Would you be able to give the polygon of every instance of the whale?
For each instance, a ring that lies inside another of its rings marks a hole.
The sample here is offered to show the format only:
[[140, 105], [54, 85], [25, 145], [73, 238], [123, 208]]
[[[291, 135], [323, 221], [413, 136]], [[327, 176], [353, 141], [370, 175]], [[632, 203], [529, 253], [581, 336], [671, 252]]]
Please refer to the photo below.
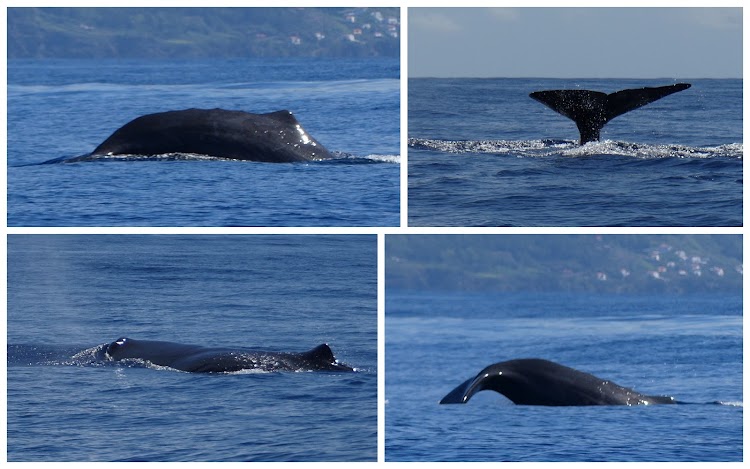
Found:
[[338, 362], [329, 346], [324, 343], [308, 351], [299, 353], [281, 352], [267, 352], [238, 348], [216, 348], [162, 341], [141, 340], [122, 337], [102, 347], [98, 358], [108, 361], [138, 360], [165, 367], [187, 372], [206, 373], [223, 373], [244, 370], [281, 371], [354, 371], [352, 367]]
[[671, 94], [691, 88], [691, 83], [678, 83], [672, 85], [627, 89], [608, 94], [599, 91], [581, 90], [549, 90], [532, 92], [529, 96], [575, 122], [580, 133], [580, 144], [599, 140], [601, 129], [611, 120], [623, 114], [646, 105]]
[[291, 111], [283, 110], [262, 114], [255, 114], [241, 111], [218, 109], [191, 109], [162, 112], [140, 116], [119, 128], [90, 153], [72, 158], [59, 158], [48, 162], [75, 162], [99, 159], [104, 156], [121, 155], [135, 155], [148, 156], [174, 154], [195, 154], [227, 159], [277, 163], [319, 161], [333, 158], [332, 154], [321, 144], [304, 130]]
[[495, 391], [503, 395], [517, 405], [564, 406], [627, 405], [676, 404], [675, 398], [668, 396], [654, 396], [646, 395], [598, 377], [548, 360], [532, 358], [533, 359], [516, 359], [493, 364], [480, 371], [476, 376], [465, 381], [450, 392], [441, 400], [439, 404], [466, 404], [475, 393], [485, 390]]

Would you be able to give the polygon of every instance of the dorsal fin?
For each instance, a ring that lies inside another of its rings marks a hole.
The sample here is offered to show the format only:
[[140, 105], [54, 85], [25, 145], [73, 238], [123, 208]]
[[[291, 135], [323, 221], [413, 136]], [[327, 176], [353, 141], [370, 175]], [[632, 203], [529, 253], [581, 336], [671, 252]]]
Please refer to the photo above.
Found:
[[333, 352], [327, 344], [322, 344], [302, 354], [306, 360], [313, 362], [325, 363], [330, 364], [335, 362], [335, 358]]
[[668, 95], [688, 88], [692, 85], [685, 83], [679, 83], [660, 87], [648, 87], [622, 90], [608, 95], [601, 92], [586, 90], [549, 90], [530, 93], [530, 97], [544, 104], [559, 113], [575, 121], [580, 133], [580, 144], [598, 140], [601, 128], [609, 121], [620, 115], [643, 106]]

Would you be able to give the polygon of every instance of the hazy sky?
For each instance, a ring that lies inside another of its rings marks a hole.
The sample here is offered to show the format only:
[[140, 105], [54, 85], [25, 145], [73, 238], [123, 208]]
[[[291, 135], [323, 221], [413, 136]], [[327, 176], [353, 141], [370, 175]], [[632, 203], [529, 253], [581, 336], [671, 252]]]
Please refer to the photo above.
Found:
[[417, 8], [408, 9], [409, 77], [548, 77], [571, 78], [742, 78], [742, 8]]

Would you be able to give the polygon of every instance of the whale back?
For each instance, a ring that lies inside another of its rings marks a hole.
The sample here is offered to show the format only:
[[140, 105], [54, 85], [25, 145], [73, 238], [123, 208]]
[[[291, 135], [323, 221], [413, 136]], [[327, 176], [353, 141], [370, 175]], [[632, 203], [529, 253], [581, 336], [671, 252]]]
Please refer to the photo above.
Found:
[[300, 353], [254, 351], [241, 348], [234, 349], [206, 347], [161, 341], [138, 340], [127, 338], [121, 338], [104, 347], [105, 356], [114, 361], [130, 359], [144, 360], [156, 365], [168, 367], [187, 372], [232, 372], [248, 369], [268, 371], [319, 371], [324, 370], [335, 371], [354, 371], [351, 367], [338, 363], [328, 344], [322, 344], [306, 352]]
[[286, 110], [262, 114], [257, 114], [219, 109], [188, 109], [145, 115], [134, 119], [117, 130], [94, 150], [90, 156], [111, 155], [160, 155], [176, 153], [186, 153], [233, 159], [272, 162], [314, 161], [332, 158], [331, 154], [316, 140], [305, 131], [291, 112]]
[[307, 352], [300, 353], [278, 352], [263, 352], [244, 350], [239, 350], [203, 348], [181, 358], [173, 363], [172, 367], [183, 371], [198, 372], [232, 372], [249, 369], [268, 371], [353, 371], [353, 368], [338, 363], [332, 351], [327, 344], [322, 344]]
[[440, 404], [451, 404], [466, 403], [476, 393], [485, 390], [491, 390], [502, 394], [516, 404], [522, 405], [569, 406], [662, 404], [675, 402], [671, 397], [661, 396], [647, 396], [584, 372], [542, 359], [519, 359], [493, 364], [480, 371], [477, 376], [466, 381], [453, 390], [441, 400]]
[[118, 361], [128, 359], [136, 359], [145, 360], [160, 366], [172, 366], [174, 362], [191, 353], [195, 350], [195, 346], [162, 341], [138, 340], [132, 339], [125, 337], [121, 337], [107, 346], [105, 350], [106, 354], [110, 359]]

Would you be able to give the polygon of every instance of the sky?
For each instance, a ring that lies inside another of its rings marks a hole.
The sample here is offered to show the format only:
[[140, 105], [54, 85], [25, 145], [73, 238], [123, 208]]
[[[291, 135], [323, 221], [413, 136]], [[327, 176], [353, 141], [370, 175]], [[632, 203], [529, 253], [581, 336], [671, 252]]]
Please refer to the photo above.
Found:
[[742, 78], [742, 8], [415, 8], [408, 9], [408, 60], [410, 77], [540, 77], [563, 78]]

